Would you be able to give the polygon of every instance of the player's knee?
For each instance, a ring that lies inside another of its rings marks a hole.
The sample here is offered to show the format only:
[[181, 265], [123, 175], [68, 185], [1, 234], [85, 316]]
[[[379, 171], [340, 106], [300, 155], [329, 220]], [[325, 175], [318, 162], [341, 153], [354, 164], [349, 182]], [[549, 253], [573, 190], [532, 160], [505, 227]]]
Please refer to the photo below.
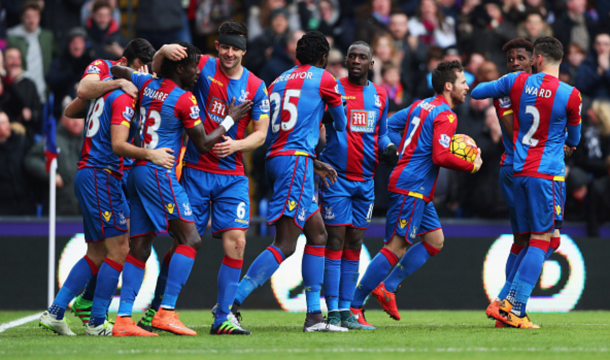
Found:
[[313, 235], [308, 236], [307, 239], [307, 243], [310, 245], [321, 246], [325, 246], [327, 243], [328, 238], [328, 234], [325, 229], [326, 228], [322, 228], [320, 231]]
[[194, 248], [192, 249], [198, 250], [200, 249], [202, 245], [202, 241], [200, 236], [197, 234], [195, 235], [188, 236], [184, 244], [188, 246]]
[[291, 257], [290, 256], [295, 252], [296, 248], [296, 243], [292, 244], [288, 244], [274, 245], [277, 247], [281, 250], [284, 255], [285, 258]]
[[332, 250], [339, 251], [343, 249], [343, 243], [342, 239], [336, 236], [330, 235], [327, 236], [326, 247], [327, 249]]

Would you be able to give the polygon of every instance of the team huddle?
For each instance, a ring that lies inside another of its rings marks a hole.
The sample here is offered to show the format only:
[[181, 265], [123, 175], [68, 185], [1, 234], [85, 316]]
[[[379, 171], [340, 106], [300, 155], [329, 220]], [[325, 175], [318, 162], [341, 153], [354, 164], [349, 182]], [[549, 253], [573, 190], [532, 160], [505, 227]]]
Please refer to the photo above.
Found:
[[[440, 63], [431, 75], [436, 97], [420, 100], [388, 118], [387, 91], [367, 79], [373, 66], [371, 46], [359, 40], [350, 45], [345, 61], [349, 76], [336, 80], [326, 69], [330, 47], [324, 35], [313, 30], [297, 41], [297, 66], [283, 73], [269, 86], [241, 65], [246, 49], [248, 30], [241, 22], [228, 21], [219, 26], [218, 58], [203, 55], [191, 44], [179, 42], [164, 45], [157, 51], [144, 39], [131, 40], [119, 61], [97, 60], [88, 66], [78, 87], [78, 98], [66, 107], [65, 115], [86, 118], [85, 138], [74, 186], [83, 214], [87, 254], [76, 263], [50, 308], [41, 315], [40, 325], [61, 335], [73, 335], [64, 314], [73, 299], [72, 310], [82, 321], [88, 336], [157, 336], [156, 329], [183, 335], [197, 335], [181, 322], [175, 310], [177, 299], [189, 276], [210, 218], [212, 235], [222, 240], [225, 253], [218, 274], [218, 293], [210, 335], [248, 335], [239, 309], [254, 290], [263, 285], [295, 250], [299, 235], [304, 234], [307, 241], [301, 265], [307, 305], [303, 332], [344, 332], [350, 330], [376, 330], [365, 318], [363, 304], [371, 293], [393, 319], [400, 320], [395, 294], [398, 284], [441, 250], [445, 239], [432, 201], [440, 167], [474, 173], [482, 167], [481, 152], [467, 160], [452, 153], [458, 117], [451, 109], [465, 101], [469, 89], [462, 66], [456, 61]], [[503, 47], [512, 73], [490, 83], [480, 83], [472, 92], [473, 98], [493, 98], [502, 127], [505, 147], [500, 182], [508, 206], [515, 240], [506, 267], [506, 286], [486, 311], [499, 327], [535, 328], [526, 313], [526, 305], [546, 258], [559, 246], [558, 233], [563, 218], [565, 162], [580, 140], [580, 92], [557, 79], [564, 48], [555, 38], [544, 37], [532, 44], [524, 39], [514, 39]], [[250, 215], [249, 183], [244, 171], [243, 154], [269, 143], [264, 170], [273, 192], [268, 211], [268, 225], [275, 225], [275, 241], [257, 257], [240, 281]], [[360, 251], [373, 212], [375, 168], [380, 163], [394, 168], [389, 180], [390, 204], [386, 219], [385, 243], [358, 283]], [[153, 301], [137, 324], [132, 318], [133, 305], [142, 283], [153, 240], [159, 233], [170, 233], [174, 242], [163, 258]], [[113, 323], [106, 314], [122, 273], [119, 313]], [[189, 137], [180, 175], [176, 167], [185, 137]], [[319, 301], [323, 287], [329, 317], [323, 317]], [[318, 204], [314, 174], [321, 179]], [[325, 148], [317, 158], [315, 148], [321, 142]]]

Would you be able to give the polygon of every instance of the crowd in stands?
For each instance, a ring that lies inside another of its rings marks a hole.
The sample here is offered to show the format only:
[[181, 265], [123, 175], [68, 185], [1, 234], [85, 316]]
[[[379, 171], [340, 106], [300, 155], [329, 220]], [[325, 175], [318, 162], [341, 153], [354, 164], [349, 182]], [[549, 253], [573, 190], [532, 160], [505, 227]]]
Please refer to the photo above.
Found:
[[[192, 42], [205, 53], [215, 54], [214, 42], [219, 24], [231, 17], [244, 21], [250, 30], [245, 65], [269, 85], [278, 75], [296, 64], [296, 42], [306, 31], [317, 30], [325, 34], [331, 45], [327, 70], [337, 77], [348, 75], [343, 63], [348, 46], [355, 40], [365, 40], [373, 46], [375, 65], [370, 79], [388, 90], [391, 114], [410, 105], [414, 100], [432, 96], [431, 71], [440, 61], [456, 59], [463, 62], [471, 89], [479, 82], [494, 80], [507, 72], [506, 62], [502, 47], [508, 40], [521, 36], [533, 41], [542, 36], [555, 36], [564, 44], [565, 56], [561, 69], [561, 80], [577, 87], [583, 95], [583, 137], [576, 153], [568, 161], [566, 220], [587, 221], [590, 234], [597, 235], [599, 225], [610, 216], [610, 1], [601, 0], [212, 0], [13, 0], [0, 2], [0, 167], [0, 215], [43, 215], [48, 178], [44, 166], [43, 147], [40, 141], [44, 108], [50, 106], [57, 121], [57, 142], [61, 149], [57, 178], [59, 215], [79, 214], [72, 183], [81, 146], [84, 121], [62, 117], [62, 109], [76, 94], [76, 87], [87, 64], [97, 58], [118, 59], [130, 37], [144, 37], [157, 48], [176, 39]], [[499, 159], [503, 151], [500, 127], [490, 101], [469, 99], [455, 109], [459, 120], [458, 132], [471, 135], [482, 150], [484, 165], [478, 174], [465, 175], [443, 170], [438, 181], [435, 203], [440, 216], [507, 219], [508, 213], [498, 186]], [[259, 149], [251, 157], [250, 175], [256, 190], [253, 203], [270, 195], [264, 179], [264, 149]], [[387, 205], [387, 178], [391, 170], [380, 166], [376, 175], [376, 216], [384, 216]]]

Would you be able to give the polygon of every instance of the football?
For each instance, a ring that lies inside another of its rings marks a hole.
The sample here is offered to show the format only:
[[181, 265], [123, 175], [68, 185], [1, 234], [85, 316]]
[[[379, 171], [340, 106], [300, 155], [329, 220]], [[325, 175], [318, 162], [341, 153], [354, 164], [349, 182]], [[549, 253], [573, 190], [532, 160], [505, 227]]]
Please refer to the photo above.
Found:
[[450, 149], [451, 153], [458, 157], [463, 159], [469, 162], [473, 163], [478, 153], [478, 148], [474, 140], [470, 136], [463, 134], [455, 134], [452, 138]]

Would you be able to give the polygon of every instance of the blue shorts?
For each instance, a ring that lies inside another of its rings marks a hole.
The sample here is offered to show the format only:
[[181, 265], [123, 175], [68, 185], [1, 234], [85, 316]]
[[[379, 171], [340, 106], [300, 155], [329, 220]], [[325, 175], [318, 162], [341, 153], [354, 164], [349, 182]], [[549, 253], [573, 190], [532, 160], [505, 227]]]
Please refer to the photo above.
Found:
[[105, 170], [96, 168], [83, 168], [76, 172], [74, 185], [76, 195], [83, 213], [85, 238], [86, 242], [95, 242], [102, 241], [107, 238], [113, 237], [125, 234], [128, 230], [127, 221], [130, 211], [124, 194], [122, 188], [122, 181], [118, 179]]
[[386, 226], [384, 243], [388, 243], [395, 234], [404, 237], [408, 244], [412, 244], [415, 238], [435, 230], [441, 229], [441, 225], [434, 206], [432, 202], [426, 202], [422, 199], [408, 195], [398, 194], [400, 193], [389, 192], [390, 196], [390, 203], [386, 219]]
[[122, 189], [128, 201], [129, 199], [127, 188], [127, 184], [129, 176], [130, 169], [125, 169], [123, 170], [122, 183]]
[[327, 187], [322, 183], [320, 194], [320, 201], [322, 205], [322, 214], [324, 221], [327, 226], [349, 226], [360, 229], [367, 229], [370, 225], [375, 196], [374, 191], [374, 180], [358, 181], [352, 181], [338, 176], [336, 182]]
[[181, 182], [191, 202], [195, 218], [197, 229], [200, 235], [204, 235], [210, 216], [212, 216], [212, 231], [214, 237], [219, 237], [223, 231], [236, 229], [245, 230], [249, 229], [250, 215], [249, 182], [247, 176], [235, 175], [221, 175], [187, 167], [183, 167]]
[[519, 233], [524, 234], [528, 233], [541, 234], [551, 232], [562, 227], [565, 201], [565, 186], [564, 182], [532, 177], [514, 177], [514, 198], [516, 210]]
[[509, 216], [512, 230], [513, 234], [519, 233], [517, 222], [517, 217], [514, 199], [513, 188], [513, 169], [512, 165], [508, 166], [501, 166], [499, 176], [499, 184], [505, 200], [509, 210]]
[[131, 210], [131, 238], [152, 233], [158, 234], [169, 231], [169, 220], [180, 219], [183, 221], [194, 223], [195, 219], [188, 197], [183, 188], [177, 180], [174, 170], [160, 169], [145, 165], [139, 165], [131, 168], [127, 185]]
[[268, 217], [268, 225], [274, 225], [277, 220], [282, 216], [292, 217], [296, 225], [302, 229], [305, 223], [315, 212], [311, 211], [315, 208], [312, 204], [314, 196], [314, 182], [313, 159], [306, 156], [295, 155], [293, 156], [278, 156], [270, 158], [266, 160], [266, 174], [270, 185], [273, 189], [273, 195], [269, 204]]

